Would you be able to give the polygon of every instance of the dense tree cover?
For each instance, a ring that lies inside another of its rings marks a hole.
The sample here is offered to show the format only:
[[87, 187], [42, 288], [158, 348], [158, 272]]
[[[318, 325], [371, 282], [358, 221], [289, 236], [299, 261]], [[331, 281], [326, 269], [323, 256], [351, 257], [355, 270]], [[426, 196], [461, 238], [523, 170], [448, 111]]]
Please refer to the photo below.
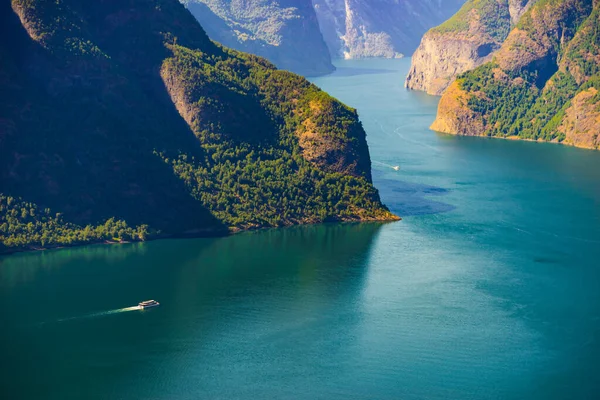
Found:
[[[368, 209], [376, 205], [376, 192], [364, 184], [364, 179], [336, 173], [327, 173], [311, 167], [306, 161], [299, 157], [291, 157], [282, 150], [273, 148], [254, 151], [238, 147], [223, 154], [225, 162], [221, 164], [212, 162], [199, 163], [183, 154], [177, 159], [164, 158], [166, 162], [171, 164], [175, 173], [189, 185], [194, 195], [213, 211], [216, 216], [231, 226], [239, 228], [247, 228], [265, 226], [278, 226], [343, 219], [355, 220], [360, 218], [362, 212], [368, 217]], [[219, 154], [221, 149], [216, 148], [214, 154]], [[381, 212], [381, 217], [385, 219], [385, 212]]]
[[150, 233], [146, 224], [133, 228], [128, 226], [125, 221], [110, 218], [102, 224], [95, 226], [91, 225], [81, 226], [65, 221], [60, 213], [52, 213], [50, 209], [39, 210], [36, 204], [26, 202], [21, 199], [0, 195], [0, 241], [6, 248], [42, 247], [51, 247], [107, 241], [144, 241], [149, 237]]
[[[12, 247], [33, 247], [118, 239], [141, 240], [160, 232], [165, 235], [179, 235], [337, 220], [395, 219], [381, 203], [376, 189], [371, 185], [370, 162], [364, 131], [354, 110], [338, 102], [300, 76], [277, 70], [264, 59], [221, 47], [210, 41], [192, 16], [177, 0], [131, 0], [124, 2], [80, 2], [73, 0], [12, 0], [20, 20], [11, 9], [0, 9], [2, 34], [14, 40], [0, 42], [0, 168], [3, 197], [10, 197], [33, 213], [26, 220], [11, 217], [3, 220], [2, 243]], [[80, 51], [64, 44], [88, 42], [90, 51]], [[56, 6], [64, 10], [56, 15]]]
[[[543, 22], [533, 20], [531, 12], [525, 14], [518, 25], [518, 29], [539, 42], [544, 38], [546, 48], [537, 61], [523, 67], [508, 69], [499, 67], [502, 60], [497, 59], [469, 72], [462, 74], [457, 81], [461, 89], [469, 93], [467, 107], [483, 116], [485, 125], [485, 136], [517, 136], [524, 139], [552, 141], [565, 141], [565, 135], [559, 128], [574, 96], [590, 87], [597, 87], [600, 77], [600, 64], [598, 60], [600, 53], [600, 8], [596, 5], [592, 11], [590, 1], [573, 1], [570, 9], [566, 13], [559, 0], [544, 0], [537, 3], [535, 7], [537, 14], [546, 13]], [[519, 43], [524, 40], [515, 34], [515, 39], [504, 47], [497, 57], [509, 55], [513, 52], [520, 52]], [[561, 27], [563, 33], [559, 36], [553, 31], [544, 33], [545, 26], [539, 25], [548, 21]], [[560, 21], [553, 20], [559, 13], [558, 8], [562, 12]], [[589, 100], [597, 103], [599, 95]], [[526, 50], [523, 57], [529, 57]]]
[[495, 78], [493, 70], [498, 67], [491, 62], [481, 67], [460, 76], [457, 81], [463, 90], [482, 94], [470, 97], [468, 101], [469, 108], [486, 116], [486, 120], [488, 128], [486, 132], [488, 136], [504, 135], [509, 136], [517, 134], [525, 120], [525, 116], [536, 96], [536, 88], [529, 83], [535, 78], [527, 74], [515, 74], [509, 77], [510, 81], [520, 78], [521, 84], [512, 84]]
[[[215, 59], [204, 53], [173, 45], [173, 57], [165, 61], [164, 69], [185, 83], [190, 95], [190, 100], [198, 109], [199, 118], [192, 125], [204, 151], [199, 158], [181, 152], [170, 158], [166, 153], [158, 154], [187, 185], [195, 197], [220, 220], [235, 228], [246, 228], [260, 226], [279, 226], [333, 220], [353, 220], [363, 218], [386, 218], [387, 212], [377, 206], [379, 199], [376, 191], [370, 184], [370, 165], [363, 145], [364, 132], [357, 121], [355, 111], [343, 105], [297, 75], [263, 67], [259, 58], [224, 49], [228, 57]], [[319, 143], [301, 148], [297, 137], [305, 130], [303, 122], [311, 119], [311, 126], [319, 135]], [[233, 91], [225, 95], [211, 96], [215, 81], [230, 86]], [[312, 150], [323, 156], [309, 162], [302, 152]], [[343, 157], [358, 161], [349, 165], [335, 164]]]
[[[469, 108], [485, 116], [486, 126], [485, 134], [489, 136], [517, 136], [525, 139], [550, 141], [555, 140], [560, 141], [564, 140], [564, 136], [558, 129], [565, 110], [570, 104], [570, 99], [589, 85], [582, 86], [578, 85], [573, 76], [567, 72], [559, 71], [554, 75], [550, 84], [543, 89], [538, 89], [535, 83], [537, 79], [537, 74], [524, 72], [510, 74], [508, 80], [495, 79], [492, 70], [498, 67], [492, 63], [460, 76], [458, 82], [462, 89], [478, 95], [469, 97], [468, 102]], [[597, 77], [590, 83], [598, 81]]]

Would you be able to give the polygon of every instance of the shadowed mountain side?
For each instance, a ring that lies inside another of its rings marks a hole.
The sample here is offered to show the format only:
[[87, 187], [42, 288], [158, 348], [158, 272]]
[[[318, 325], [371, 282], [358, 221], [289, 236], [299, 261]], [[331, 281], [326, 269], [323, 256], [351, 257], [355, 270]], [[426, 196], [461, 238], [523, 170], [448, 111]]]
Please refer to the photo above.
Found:
[[364, 131], [355, 110], [345, 106], [299, 76], [277, 69], [264, 59], [224, 48], [210, 40], [194, 17], [177, 0], [110, 0], [88, 3], [66, 0], [56, 3], [49, 0], [3, 0], [2, 25], [5, 41], [0, 42], [0, 157], [2, 188], [0, 195], [0, 250], [50, 247], [103, 241], [141, 240], [162, 235], [221, 234], [227, 231], [330, 221], [384, 220], [395, 219], [381, 204], [376, 189], [371, 185], [370, 159]]
[[[55, 55], [28, 36], [7, 2], [2, 2], [2, 34], [12, 40], [0, 43], [3, 55], [3, 74], [0, 84], [3, 89], [2, 111], [6, 129], [0, 137], [2, 159], [2, 192], [42, 205], [62, 214], [66, 220], [84, 224], [115, 217], [136, 225], [145, 223], [161, 230], [182, 232], [203, 226], [219, 230], [225, 229], [203, 206], [192, 198], [185, 186], [153, 152], [157, 149], [174, 152], [179, 148], [193, 149], [198, 157], [202, 154], [193, 133], [180, 117], [167, 95], [160, 77], [151, 73], [157, 66], [147, 65], [148, 73], [137, 86], [123, 69], [103, 61], [97, 64], [84, 59], [73, 58], [68, 62], [57, 62]], [[149, 100], [154, 98], [160, 108], [159, 113]]]

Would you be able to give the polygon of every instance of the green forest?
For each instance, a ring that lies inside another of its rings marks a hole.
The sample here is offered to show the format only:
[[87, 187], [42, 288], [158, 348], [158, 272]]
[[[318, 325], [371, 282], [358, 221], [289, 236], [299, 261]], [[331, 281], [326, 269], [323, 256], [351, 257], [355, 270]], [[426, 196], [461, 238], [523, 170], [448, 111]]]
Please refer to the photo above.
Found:
[[[13, 5], [29, 23], [25, 27], [12, 10], [2, 10], [3, 26], [15, 40], [0, 45], [0, 115], [10, 134], [0, 138], [0, 171], [3, 177], [0, 239], [5, 251], [107, 241], [132, 241], [172, 235], [219, 234], [229, 231], [330, 221], [397, 220], [381, 202], [371, 182], [370, 159], [364, 132], [356, 111], [344, 105], [296, 74], [275, 69], [272, 64], [261, 58], [222, 47], [210, 41], [192, 15], [176, 0], [132, 1], [126, 5], [59, 0], [55, 6], [42, 0], [13, 0]], [[145, 16], [114, 27], [115, 18], [127, 20], [128, 16]], [[35, 68], [32, 62], [45, 64], [45, 69]]]
[[[528, 66], [510, 70], [502, 69], [498, 59], [459, 76], [457, 81], [461, 89], [472, 95], [468, 97], [468, 108], [484, 116], [486, 136], [515, 136], [525, 139], [563, 142], [565, 135], [559, 129], [566, 111], [572, 105], [571, 100], [579, 93], [592, 87], [600, 89], [600, 64], [597, 60], [600, 55], [600, 10], [597, 6], [592, 10], [589, 2], [573, 2], [573, 12], [555, 11], [561, 4], [555, 0], [545, 0], [536, 4], [536, 8], [547, 7], [549, 15], [557, 14], [555, 24], [563, 30], [562, 42], [553, 36], [551, 32], [544, 32], [547, 26], [532, 18], [532, 13], [526, 13], [519, 23], [518, 28], [529, 35], [532, 40], [539, 40], [547, 34], [549, 46], [545, 58]], [[514, 52], [525, 51], [518, 47], [518, 40], [506, 45]], [[597, 102], [597, 97], [592, 102]]]
[[[378, 210], [378, 194], [369, 182], [371, 166], [365, 165], [334, 167], [340, 157], [369, 158], [361, 141], [364, 132], [357, 120], [356, 111], [346, 107], [300, 77], [288, 72], [262, 68], [255, 57], [227, 50], [231, 57], [213, 64], [205, 60], [205, 54], [174, 45], [174, 57], [167, 60], [165, 67], [189, 84], [190, 93], [199, 97], [191, 100], [200, 107], [200, 114], [221, 116], [208, 123], [199, 122], [194, 128], [204, 149], [202, 158], [183, 153], [172, 156], [162, 153], [158, 154], [188, 186], [195, 197], [220, 220], [237, 229], [264, 226], [280, 226], [321, 221], [385, 217], [388, 212], [374, 213], [368, 210]], [[334, 159], [307, 161], [297, 137], [306, 119], [311, 117], [319, 130], [319, 140], [329, 139], [323, 154]], [[227, 77], [227, 84], [234, 86], [236, 94], [228, 97], [206, 96], [206, 90], [217, 76]], [[261, 126], [278, 125], [277, 135], [265, 137]], [[246, 127], [243, 138], [238, 137], [242, 126]], [[237, 115], [227, 115], [230, 109], [238, 110]], [[202, 69], [193, 67], [197, 65], [205, 65]]]
[[112, 218], [99, 225], [94, 226], [88, 225], [82, 227], [72, 223], [65, 222], [61, 214], [53, 214], [50, 209], [40, 210], [35, 204], [26, 202], [15, 198], [0, 195], [0, 236], [2, 240], [2, 245], [7, 248], [14, 247], [21, 248], [31, 245], [43, 247], [61, 246], [106, 241], [120, 242], [125, 241], [145, 241], [149, 236], [148, 226], [143, 225], [132, 228], [123, 221]]

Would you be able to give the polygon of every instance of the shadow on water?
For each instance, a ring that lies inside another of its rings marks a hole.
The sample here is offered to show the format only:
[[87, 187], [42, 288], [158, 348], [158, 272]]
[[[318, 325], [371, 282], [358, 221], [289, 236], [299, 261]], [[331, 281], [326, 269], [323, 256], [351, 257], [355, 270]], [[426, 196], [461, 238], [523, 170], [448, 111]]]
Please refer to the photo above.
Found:
[[[206, 369], [196, 361], [203, 358], [211, 366], [229, 351], [249, 352], [262, 361], [263, 352], [260, 347], [323, 324], [326, 318], [343, 318], [329, 311], [332, 306], [358, 303], [364, 289], [372, 246], [382, 224], [365, 224], [335, 224], [251, 232], [223, 238], [163, 240], [135, 245], [93, 246], [19, 255], [5, 259], [4, 265], [28, 269], [29, 273], [21, 275], [9, 272], [10, 283], [0, 295], [1, 319], [8, 328], [0, 334], [0, 341], [11, 346], [3, 350], [3, 367], [11, 366], [11, 373], [3, 379], [9, 393], [25, 390], [27, 398], [73, 398], [73, 393], [143, 393], [148, 398], [164, 389], [146, 378], [157, 368], [175, 371], [170, 379], [179, 379], [178, 368]], [[134, 312], [134, 307], [121, 308], [149, 298], [156, 298], [162, 305], [153, 312]], [[27, 386], [26, 381], [32, 374], [39, 378], [36, 385]], [[182, 390], [191, 390], [187, 382], [180, 382]], [[197, 375], [208, 379], [211, 375], [197, 370]], [[38, 323], [63, 319], [69, 323]], [[63, 376], [70, 376], [66, 385]]]
[[[294, 343], [315, 332], [321, 332], [324, 326], [336, 325], [331, 320], [343, 319], [348, 330], [360, 323], [341, 310], [354, 307], [361, 302], [367, 279], [372, 249], [383, 223], [362, 223], [358, 224], [328, 224], [244, 233], [232, 238], [219, 239], [179, 269], [172, 300], [167, 298], [173, 311], [165, 325], [163, 335], [170, 339], [165, 344], [173, 354], [179, 353], [178, 357], [169, 356], [160, 363], [168, 369], [187, 368], [198, 369], [198, 359], [203, 360], [206, 365], [195, 384], [208, 388], [225, 384], [228, 378], [220, 373], [221, 368], [231, 368], [231, 358], [222, 354], [246, 354], [237, 367], [249, 370], [260, 370], [262, 366], [272, 362], [273, 350], [277, 343]], [[290, 348], [287, 358], [299, 361], [290, 363], [290, 373], [301, 374], [303, 353]], [[186, 378], [178, 374], [173, 374], [174, 386], [185, 388]], [[342, 349], [328, 349], [328, 356], [340, 359], [346, 356]], [[181, 351], [184, 342], [185, 351]]]
[[[97, 244], [85, 246], [43, 250], [43, 251], [17, 253], [10, 255], [0, 256], [0, 288], [7, 289], [37, 279], [43, 279], [43, 275], [52, 274], [54, 270], [72, 264], [84, 265], [91, 262], [101, 262], [107, 264], [123, 263], [128, 257], [144, 255], [145, 251], [145, 243], [139, 243], [113, 244], [109, 245], [103, 244]], [[37, 276], [42, 273], [42, 277]]]
[[448, 189], [428, 185], [388, 179], [380, 178], [375, 180], [375, 184], [379, 189], [380, 195], [383, 202], [393, 212], [402, 217], [425, 215], [444, 213], [452, 211], [457, 208], [450, 204], [431, 199], [431, 197], [440, 197], [450, 193]]
[[[277, 279], [298, 285], [321, 285], [324, 293], [334, 288], [337, 297], [339, 289], [345, 287], [343, 283], [346, 279], [353, 284], [361, 284], [372, 244], [382, 225], [381, 223], [357, 223], [355, 224], [327, 224], [243, 233], [233, 237], [218, 239], [179, 269], [178, 293], [186, 293], [186, 299], [202, 302], [217, 295], [232, 294], [257, 290], [257, 297], [271, 290], [270, 283]], [[349, 263], [360, 268], [348, 269]]]

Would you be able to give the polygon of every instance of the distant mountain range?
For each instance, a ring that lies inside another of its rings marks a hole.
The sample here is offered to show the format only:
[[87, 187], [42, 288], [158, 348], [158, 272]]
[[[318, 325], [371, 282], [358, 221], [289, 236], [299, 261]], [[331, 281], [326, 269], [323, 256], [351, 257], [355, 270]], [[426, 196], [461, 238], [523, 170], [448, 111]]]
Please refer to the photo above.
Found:
[[465, 2], [463, 0], [313, 0], [320, 26], [332, 57], [337, 58], [392, 57], [410, 56], [416, 49], [423, 34], [431, 27], [440, 23], [452, 15]]
[[184, 3], [205, 29], [210, 38], [232, 48], [265, 57], [275, 64], [278, 68], [292, 71], [307, 76], [325, 75], [335, 70], [331, 62], [331, 57], [319, 28], [317, 18], [311, 0], [185, 0]]
[[328, 74], [334, 69], [330, 59], [343, 58], [385, 57], [392, 58], [412, 54], [417, 47], [422, 35], [427, 29], [440, 23], [457, 11], [464, 0], [328, 0], [238, 0], [181, 0], [204, 27], [211, 38], [232, 48], [253, 53], [267, 58], [281, 68], [308, 76]]

